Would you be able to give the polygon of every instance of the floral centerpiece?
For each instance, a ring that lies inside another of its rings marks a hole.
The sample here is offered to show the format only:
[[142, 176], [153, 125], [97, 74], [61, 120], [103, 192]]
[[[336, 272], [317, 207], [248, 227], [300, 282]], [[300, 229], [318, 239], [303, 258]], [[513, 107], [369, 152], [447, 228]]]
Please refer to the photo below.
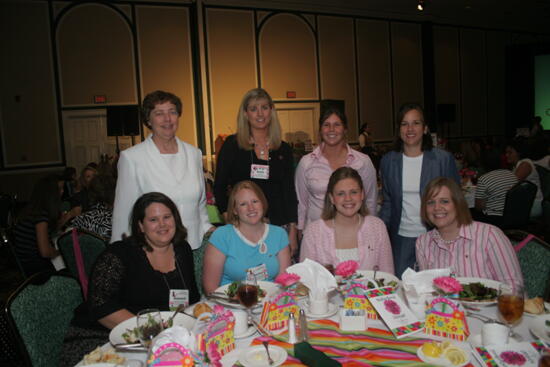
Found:
[[470, 168], [464, 168], [459, 171], [459, 175], [461, 176], [463, 184], [473, 184], [477, 177], [478, 173], [474, 170]]
[[283, 289], [283, 290], [290, 291], [295, 290], [297, 285], [300, 280], [300, 276], [296, 274], [290, 273], [285, 273], [287, 272], [283, 273], [280, 273], [275, 279], [275, 283], [279, 284]]
[[343, 282], [349, 285], [353, 280], [358, 278], [361, 276], [356, 272], [359, 266], [359, 265], [356, 261], [352, 260], [348, 260], [340, 263], [336, 266], [335, 275], [341, 277], [342, 281]]
[[433, 280], [434, 288], [441, 294], [453, 298], [458, 298], [459, 293], [463, 290], [462, 284], [457, 280], [453, 277], [438, 277]]

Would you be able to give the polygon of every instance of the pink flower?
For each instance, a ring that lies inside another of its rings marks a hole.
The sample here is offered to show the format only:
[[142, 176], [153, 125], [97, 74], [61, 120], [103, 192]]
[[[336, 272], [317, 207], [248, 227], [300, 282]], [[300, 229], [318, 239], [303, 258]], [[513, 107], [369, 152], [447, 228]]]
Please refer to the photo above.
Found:
[[344, 278], [352, 276], [356, 271], [359, 265], [356, 261], [352, 260], [347, 260], [349, 261], [345, 261], [338, 264], [335, 270], [335, 274], [344, 277]]
[[401, 313], [400, 307], [395, 301], [391, 300], [385, 300], [384, 303], [384, 308], [389, 312], [392, 314], [397, 315]]
[[439, 289], [441, 291], [446, 294], [456, 294], [463, 290], [462, 286], [455, 278], [451, 277], [437, 277], [439, 278], [435, 278], [433, 282], [435, 287]]
[[275, 278], [275, 282], [279, 284], [284, 287], [288, 287], [296, 283], [300, 280], [300, 276], [296, 274], [290, 273], [281, 273]]
[[214, 305], [213, 308], [213, 313], [218, 314], [223, 314], [225, 310], [225, 308], [223, 306], [219, 305]]
[[505, 351], [500, 354], [501, 359], [508, 364], [512, 365], [516, 365], [520, 366], [526, 363], [526, 359], [525, 356], [519, 353], [512, 351]]
[[217, 344], [215, 343], [211, 343], [208, 348], [207, 353], [208, 358], [211, 365], [215, 367], [222, 367], [221, 358], [221, 356], [217, 348]]

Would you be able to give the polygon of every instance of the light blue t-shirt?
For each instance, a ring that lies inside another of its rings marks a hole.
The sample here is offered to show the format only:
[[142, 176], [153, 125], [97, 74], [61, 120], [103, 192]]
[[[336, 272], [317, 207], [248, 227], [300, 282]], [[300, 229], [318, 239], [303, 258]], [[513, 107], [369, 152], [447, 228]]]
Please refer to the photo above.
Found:
[[[243, 280], [246, 278], [246, 270], [262, 264], [266, 265], [268, 273], [268, 280], [271, 281], [278, 275], [279, 269], [278, 253], [289, 244], [288, 236], [286, 232], [283, 228], [277, 226], [266, 224], [266, 230], [262, 239], [257, 243], [249, 242], [233, 225], [229, 224], [224, 226], [217, 228], [210, 238], [209, 242], [211, 243], [226, 256], [221, 282], [220, 286], [236, 281]], [[265, 254], [260, 253], [260, 245], [263, 241], [267, 246], [267, 250]]]

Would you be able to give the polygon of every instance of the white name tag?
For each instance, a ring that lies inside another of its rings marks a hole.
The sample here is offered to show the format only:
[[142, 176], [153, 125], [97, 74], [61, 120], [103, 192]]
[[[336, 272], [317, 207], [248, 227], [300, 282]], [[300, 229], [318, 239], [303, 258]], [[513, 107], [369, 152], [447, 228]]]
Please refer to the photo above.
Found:
[[189, 304], [189, 290], [185, 289], [170, 289], [169, 294], [169, 306], [170, 310], [175, 311], [179, 305], [184, 305], [186, 308]]
[[269, 165], [252, 164], [251, 167], [250, 176], [251, 178], [260, 179], [269, 179]]
[[257, 282], [258, 281], [263, 281], [268, 279], [268, 275], [267, 268], [265, 264], [261, 264], [261, 265], [247, 269], [247, 280], [253, 280], [252, 277], [252, 273], [255, 277]]

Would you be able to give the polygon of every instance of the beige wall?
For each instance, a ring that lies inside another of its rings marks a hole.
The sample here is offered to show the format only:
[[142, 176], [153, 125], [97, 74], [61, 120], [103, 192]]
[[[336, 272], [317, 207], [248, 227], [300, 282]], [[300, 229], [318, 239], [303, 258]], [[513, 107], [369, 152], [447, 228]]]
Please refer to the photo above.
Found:
[[[359, 123], [370, 122], [377, 141], [392, 140], [395, 112], [401, 103], [409, 101], [424, 102], [424, 85], [421, 23], [359, 17], [351, 13], [347, 16], [297, 12], [291, 13], [249, 8], [227, 8], [186, 1], [153, 4], [140, 2], [109, 6], [95, 3], [53, 2], [51, 15], [46, 1], [23, 1], [0, 2], [0, 30], [9, 37], [2, 37], [0, 120], [4, 168], [29, 165], [62, 164], [58, 109], [69, 110], [75, 107], [106, 108], [91, 103], [95, 94], [106, 94], [108, 104], [138, 104], [145, 94], [158, 88], [174, 92], [183, 99], [184, 110], [177, 136], [195, 145], [210, 147], [217, 135], [234, 132], [237, 109], [243, 94], [249, 89], [260, 85], [269, 91], [278, 104], [290, 110], [293, 100], [286, 97], [287, 90], [297, 93], [296, 106], [306, 103], [308, 111], [317, 111], [321, 99], [343, 99], [350, 122], [350, 140], [355, 141]], [[496, 134], [504, 134], [505, 70], [505, 47], [510, 43], [537, 41], [536, 36], [449, 26], [433, 26], [435, 93], [437, 103], [452, 103], [457, 105], [457, 121], [450, 126], [450, 136]], [[204, 60], [204, 69], [194, 63], [199, 54]], [[198, 21], [195, 17], [194, 6], [201, 6]], [[54, 35], [50, 35], [50, 27], [57, 24]], [[205, 137], [198, 134], [204, 123]], [[197, 80], [196, 75], [202, 75], [205, 80]], [[203, 120], [197, 110], [208, 117]]]

